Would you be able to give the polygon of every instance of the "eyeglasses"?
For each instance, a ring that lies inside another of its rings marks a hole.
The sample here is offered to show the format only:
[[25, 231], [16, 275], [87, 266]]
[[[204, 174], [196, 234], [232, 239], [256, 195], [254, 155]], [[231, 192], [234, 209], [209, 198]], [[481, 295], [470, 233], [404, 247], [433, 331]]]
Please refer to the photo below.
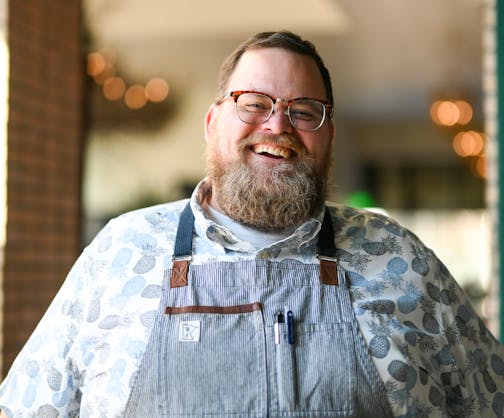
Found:
[[327, 118], [331, 118], [333, 113], [333, 107], [329, 102], [310, 98], [302, 98], [288, 99], [276, 98], [264, 93], [253, 91], [244, 90], [242, 91], [231, 91], [216, 103], [220, 104], [225, 100], [230, 97], [234, 100], [238, 117], [242, 121], [249, 124], [261, 124], [267, 122], [274, 112], [275, 104], [280, 101], [286, 104], [285, 114], [294, 128], [305, 131], [315, 131], [319, 129]]

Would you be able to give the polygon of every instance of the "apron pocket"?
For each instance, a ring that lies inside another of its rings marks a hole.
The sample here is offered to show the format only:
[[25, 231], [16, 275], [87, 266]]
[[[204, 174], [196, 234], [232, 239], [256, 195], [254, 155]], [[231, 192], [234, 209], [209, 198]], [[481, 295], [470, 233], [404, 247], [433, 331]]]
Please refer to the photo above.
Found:
[[319, 413], [321, 417], [327, 414], [333, 417], [349, 417], [354, 415], [356, 410], [356, 362], [351, 323], [341, 323], [329, 324], [296, 324], [296, 340], [294, 344], [288, 344], [286, 326], [282, 326], [282, 332], [280, 344], [276, 345], [276, 357], [279, 401], [279, 408], [281, 412], [292, 412]]
[[164, 416], [217, 415], [233, 414], [237, 416], [264, 416], [267, 408], [266, 389], [266, 362], [264, 325], [260, 303], [230, 307], [198, 306], [167, 308], [163, 320], [164, 326], [161, 338], [159, 363], [162, 369], [160, 373], [161, 407]]

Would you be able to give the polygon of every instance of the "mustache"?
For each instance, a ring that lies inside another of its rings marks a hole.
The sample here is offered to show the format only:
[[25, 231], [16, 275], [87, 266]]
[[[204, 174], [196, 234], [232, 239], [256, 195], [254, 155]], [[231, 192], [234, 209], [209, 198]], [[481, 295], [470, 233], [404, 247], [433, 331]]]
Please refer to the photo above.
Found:
[[293, 135], [287, 134], [283, 134], [277, 135], [260, 133], [256, 133], [246, 137], [241, 140], [240, 144], [240, 148], [243, 153], [247, 148], [257, 144], [268, 144], [280, 146], [293, 150], [297, 155], [301, 157], [305, 156], [309, 153], [306, 148], [302, 142], [297, 139]]

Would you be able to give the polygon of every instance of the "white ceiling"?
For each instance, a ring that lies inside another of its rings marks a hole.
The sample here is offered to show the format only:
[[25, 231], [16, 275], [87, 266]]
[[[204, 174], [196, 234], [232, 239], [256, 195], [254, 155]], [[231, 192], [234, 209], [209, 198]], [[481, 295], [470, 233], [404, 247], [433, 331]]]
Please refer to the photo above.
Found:
[[431, 97], [441, 90], [466, 91], [471, 99], [481, 100], [482, 24], [484, 0], [281, 0], [274, 1], [200, 0], [169, 1], [164, 0], [84, 0], [87, 25], [91, 35], [93, 48], [111, 47], [116, 50], [123, 69], [133, 77], [145, 74], [165, 73], [177, 74], [176, 66], [181, 67], [185, 77], [207, 77], [207, 71], [213, 79], [218, 64], [234, 45], [256, 31], [285, 28], [295, 31], [313, 40], [323, 55], [332, 74], [337, 104], [343, 112], [359, 115], [408, 115], [424, 111]]
[[347, 26], [347, 16], [333, 0], [278, 0], [274, 1], [266, 0], [244, 1], [228, 0], [186, 0], [182, 1], [156, 0], [141, 1], [133, 0], [86, 0], [87, 16], [93, 26], [93, 31], [103, 43], [113, 43], [140, 38], [146, 40], [164, 39], [171, 40], [190, 37], [204, 39], [208, 37], [225, 36], [240, 34], [244, 36], [271, 27], [291, 27], [303, 32], [327, 34], [336, 34]]

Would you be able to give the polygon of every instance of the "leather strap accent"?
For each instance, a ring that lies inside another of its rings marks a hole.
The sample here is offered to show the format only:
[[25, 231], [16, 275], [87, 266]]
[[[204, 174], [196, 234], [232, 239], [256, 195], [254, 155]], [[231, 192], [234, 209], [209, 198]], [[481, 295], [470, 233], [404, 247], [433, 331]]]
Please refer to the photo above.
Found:
[[331, 260], [320, 258], [320, 275], [322, 283], [328, 285], [338, 286], [339, 284], [337, 269], [337, 264], [336, 260]]
[[186, 313], [213, 314], [236, 314], [249, 313], [263, 309], [259, 302], [249, 304], [232, 306], [195, 306], [173, 307], [165, 307], [165, 314], [170, 314], [174, 315]]
[[189, 262], [191, 258], [193, 237], [194, 215], [188, 202], [181, 213], [176, 235], [174, 247], [172, 273], [171, 271], [170, 286], [172, 288], [182, 287], [188, 285], [188, 274]]
[[170, 283], [170, 287], [173, 288], [187, 286], [188, 282], [187, 275], [188, 274], [189, 262], [188, 260], [174, 260], [173, 263], [171, 276]]

